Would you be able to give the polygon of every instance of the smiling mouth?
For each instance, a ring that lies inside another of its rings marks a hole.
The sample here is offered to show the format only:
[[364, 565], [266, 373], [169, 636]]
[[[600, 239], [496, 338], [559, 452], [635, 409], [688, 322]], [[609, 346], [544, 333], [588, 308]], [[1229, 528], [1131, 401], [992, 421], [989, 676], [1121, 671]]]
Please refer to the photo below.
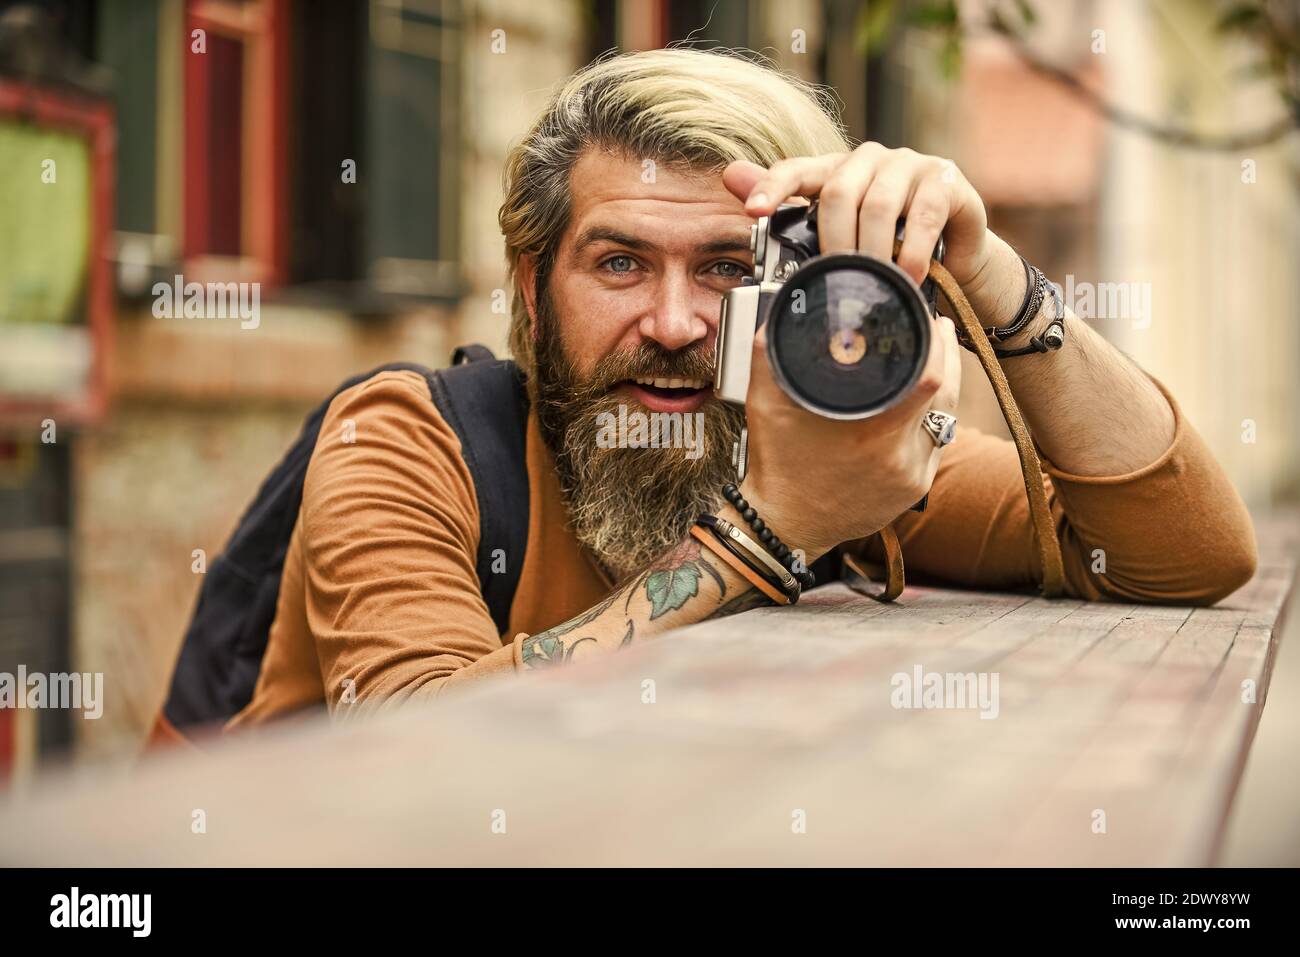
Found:
[[667, 399], [683, 399], [690, 398], [712, 385], [704, 379], [671, 377], [639, 377], [625, 381], [634, 384], [652, 396]]
[[621, 381], [619, 388], [641, 405], [651, 411], [666, 412], [692, 412], [698, 410], [708, 399], [712, 392], [712, 381], [694, 377], [637, 377]]

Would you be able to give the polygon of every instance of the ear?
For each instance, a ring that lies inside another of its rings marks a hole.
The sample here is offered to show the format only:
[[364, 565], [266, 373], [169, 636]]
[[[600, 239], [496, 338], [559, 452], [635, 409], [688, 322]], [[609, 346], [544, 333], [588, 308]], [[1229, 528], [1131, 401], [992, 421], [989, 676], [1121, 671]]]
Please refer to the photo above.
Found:
[[521, 256], [518, 262], [517, 271], [521, 290], [529, 317], [530, 331], [531, 336], [535, 339], [537, 331], [536, 277], [537, 273], [537, 265], [536, 256], [526, 254]]

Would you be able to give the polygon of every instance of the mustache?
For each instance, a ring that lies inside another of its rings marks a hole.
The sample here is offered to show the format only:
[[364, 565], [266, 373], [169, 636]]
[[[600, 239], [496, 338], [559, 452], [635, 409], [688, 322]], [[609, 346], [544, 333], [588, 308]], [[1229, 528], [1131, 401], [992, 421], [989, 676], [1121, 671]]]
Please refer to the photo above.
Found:
[[654, 342], [645, 342], [635, 347], [608, 355], [599, 361], [586, 383], [591, 390], [605, 391], [626, 380], [644, 377], [696, 379], [712, 381], [714, 373], [715, 353], [711, 347], [692, 347], [682, 350], [668, 350]]

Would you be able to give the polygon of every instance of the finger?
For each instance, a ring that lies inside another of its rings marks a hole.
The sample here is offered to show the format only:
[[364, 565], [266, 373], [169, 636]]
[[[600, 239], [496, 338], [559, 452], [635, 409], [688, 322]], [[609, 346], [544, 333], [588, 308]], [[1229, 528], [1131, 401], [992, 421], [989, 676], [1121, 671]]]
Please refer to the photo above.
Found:
[[780, 161], [755, 183], [746, 200], [746, 212], [752, 216], [770, 215], [790, 196], [816, 196], [832, 172], [847, 159], [849, 154], [839, 153], [814, 157], [805, 157]]
[[745, 160], [739, 160], [731, 163], [724, 169], [722, 178], [724, 187], [743, 203], [748, 198], [754, 187], [768, 172], [766, 168], [758, 164]]
[[[956, 410], [960, 392], [961, 370], [961, 357], [952, 320], [940, 315], [934, 322], [934, 339], [943, 341], [944, 366], [943, 382], [931, 400], [930, 409], [951, 414]], [[921, 428], [926, 442], [930, 447], [927, 466], [926, 487], [931, 485], [938, 470], [945, 447], [937, 445], [928, 431]]]
[[884, 152], [883, 148], [869, 149], [879, 144], [866, 144], [853, 152], [829, 177], [819, 193], [819, 208], [817, 224], [820, 249], [823, 254], [857, 251], [859, 207], [873, 179]]
[[919, 284], [924, 281], [938, 240], [948, 220], [950, 208], [949, 191], [936, 173], [919, 182], [907, 208], [904, 237], [897, 262], [900, 267]]
[[955, 412], [959, 401], [962, 373], [962, 350], [956, 339], [955, 325], [951, 319], [945, 316], [938, 316], [934, 323], [934, 331], [936, 336], [944, 339], [944, 363], [943, 382], [933, 398], [931, 408], [950, 413]]
[[865, 254], [887, 261], [893, 260], [893, 247], [898, 221], [907, 205], [914, 187], [914, 167], [904, 163], [891, 163], [878, 170], [862, 201], [859, 213], [858, 238], [858, 249]]

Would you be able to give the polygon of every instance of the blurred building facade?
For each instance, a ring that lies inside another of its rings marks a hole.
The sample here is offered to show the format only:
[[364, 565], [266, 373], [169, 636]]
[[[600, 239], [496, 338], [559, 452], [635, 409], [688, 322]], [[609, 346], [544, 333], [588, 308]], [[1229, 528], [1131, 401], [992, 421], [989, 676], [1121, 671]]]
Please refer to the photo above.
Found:
[[[69, 49], [111, 74], [118, 135], [115, 201], [113, 342], [107, 363], [108, 412], [45, 449], [33, 444], [34, 421], [10, 428], [8, 441], [39, 461], [14, 488], [44, 489], [45, 524], [63, 529], [67, 547], [50, 553], [67, 582], [36, 610], [30, 595], [0, 593], [11, 632], [40, 626], [76, 670], [105, 673], [107, 705], [101, 721], [75, 723], [75, 739], [92, 754], [135, 743], [157, 711], [206, 560], [216, 554], [256, 487], [295, 435], [305, 412], [350, 374], [399, 358], [441, 366], [457, 343], [480, 341], [503, 353], [509, 300], [497, 217], [502, 161], [558, 81], [605, 49], [642, 49], [684, 39], [759, 50], [790, 71], [836, 88], [852, 135], [952, 157], [986, 198], [993, 227], [1061, 283], [1144, 283], [1150, 291], [1150, 315], [1101, 318], [1094, 324], [1170, 385], [1256, 509], [1296, 494], [1297, 253], [1296, 137], [1246, 156], [1189, 152], [1122, 131], [990, 40], [969, 43], [959, 80], [949, 84], [936, 69], [933, 37], [898, 25], [884, 52], [864, 57], [855, 38], [862, 5], [856, 0], [418, 0], [62, 0], [47, 4]], [[1199, 25], [1179, 26], [1186, 4], [1040, 3], [1043, 51], [1133, 110], [1223, 130], [1270, 117], [1273, 103], [1228, 93], [1212, 79], [1232, 54]], [[261, 317], [253, 330], [232, 321], [182, 321], [154, 316], [152, 285], [180, 274], [187, 281], [261, 282]], [[967, 365], [962, 420], [998, 429], [997, 412], [975, 364]], [[14, 735], [13, 766], [31, 767], [41, 737], [56, 744], [70, 732], [29, 728]], [[1245, 158], [1256, 163], [1256, 182], [1240, 179]], [[1096, 29], [1107, 31], [1106, 53], [1093, 52]], [[1254, 442], [1243, 442], [1243, 419], [1255, 422]]]

